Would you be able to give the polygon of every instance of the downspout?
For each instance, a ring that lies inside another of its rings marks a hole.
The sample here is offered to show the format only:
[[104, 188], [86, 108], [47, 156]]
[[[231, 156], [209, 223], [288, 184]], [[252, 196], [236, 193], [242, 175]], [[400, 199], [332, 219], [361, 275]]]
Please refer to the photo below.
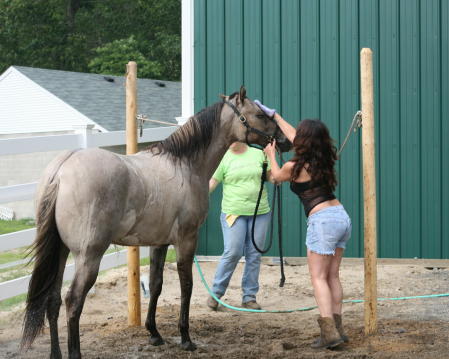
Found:
[[184, 124], [188, 119], [188, 118], [194, 114], [194, 0], [182, 0], [181, 33], [182, 62], [181, 75], [182, 82], [181, 86], [182, 90], [182, 111], [181, 116], [176, 118], [176, 119], [180, 125]]

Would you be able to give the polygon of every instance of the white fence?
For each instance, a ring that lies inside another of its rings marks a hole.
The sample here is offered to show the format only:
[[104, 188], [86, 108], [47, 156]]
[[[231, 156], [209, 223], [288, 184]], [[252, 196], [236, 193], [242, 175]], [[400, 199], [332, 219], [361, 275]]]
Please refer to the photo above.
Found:
[[[88, 127], [79, 133], [47, 136], [6, 139], [0, 139], [0, 155], [6, 155], [41, 152], [97, 147], [124, 145], [126, 137], [125, 131], [120, 131], [101, 133], [90, 133]], [[0, 204], [9, 202], [33, 199], [37, 182], [0, 187]], [[0, 235], [0, 252], [31, 245], [34, 239], [36, 230], [34, 228], [7, 234]], [[0, 283], [0, 301], [23, 293], [28, 290], [30, 275]], [[148, 129], [144, 129], [142, 136], [138, 138], [140, 143], [160, 141], [164, 139], [176, 130], [177, 126], [168, 126]], [[105, 255], [101, 261], [100, 270], [112, 268], [126, 263], [126, 250], [116, 252]], [[65, 269], [64, 280], [72, 280], [74, 273], [74, 264], [68, 264]], [[149, 254], [141, 251], [141, 258]]]

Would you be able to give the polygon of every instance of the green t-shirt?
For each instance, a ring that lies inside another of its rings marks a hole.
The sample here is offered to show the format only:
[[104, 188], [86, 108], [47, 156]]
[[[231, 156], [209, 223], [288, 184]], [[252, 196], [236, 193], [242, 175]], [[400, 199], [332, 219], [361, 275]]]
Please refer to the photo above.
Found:
[[[249, 147], [243, 154], [235, 154], [228, 149], [217, 169], [213, 175], [214, 179], [223, 184], [222, 212], [226, 214], [243, 215], [253, 215], [255, 210], [256, 203], [260, 188], [260, 183], [262, 171], [262, 165], [265, 159], [263, 151]], [[258, 214], [264, 214], [270, 211], [265, 185], [259, 207]], [[268, 170], [271, 168], [268, 159]]]

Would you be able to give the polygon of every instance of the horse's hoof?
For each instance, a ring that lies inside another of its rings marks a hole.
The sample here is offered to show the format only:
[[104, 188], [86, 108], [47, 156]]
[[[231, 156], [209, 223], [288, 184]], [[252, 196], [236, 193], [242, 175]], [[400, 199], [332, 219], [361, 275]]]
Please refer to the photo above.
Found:
[[182, 350], [183, 349], [187, 351], [194, 351], [198, 348], [197, 347], [194, 343], [190, 341], [185, 341], [187, 342], [181, 343]]
[[165, 344], [164, 340], [159, 336], [150, 336], [149, 341], [150, 344], [154, 346], [159, 346]]

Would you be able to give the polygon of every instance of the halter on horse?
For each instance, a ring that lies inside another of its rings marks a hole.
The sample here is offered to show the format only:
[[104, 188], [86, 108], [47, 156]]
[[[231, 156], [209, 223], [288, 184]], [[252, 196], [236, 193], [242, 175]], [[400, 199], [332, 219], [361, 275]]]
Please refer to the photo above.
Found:
[[[89, 149], [61, 154], [46, 169], [39, 184], [37, 198], [37, 233], [33, 248], [35, 261], [28, 293], [22, 341], [22, 348], [28, 348], [44, 326], [45, 315], [50, 323], [51, 358], [61, 358], [57, 323], [61, 301], [61, 290], [65, 265], [69, 252], [74, 256], [76, 272], [65, 299], [67, 316], [69, 358], [80, 358], [79, 320], [87, 293], [97, 278], [101, 258], [111, 243], [136, 246], [151, 246], [150, 287], [150, 303], [145, 325], [150, 333], [150, 344], [159, 345], [164, 342], [156, 327], [155, 319], [157, 303], [162, 287], [164, 262], [168, 246], [174, 245], [177, 255], [177, 266], [181, 287], [181, 305], [179, 323], [182, 348], [193, 351], [196, 347], [189, 337], [189, 309], [192, 290], [192, 265], [197, 243], [199, 229], [206, 217], [208, 208], [208, 181], [231, 143], [237, 141], [264, 146], [268, 138], [275, 137], [281, 148], [288, 149], [289, 143], [282, 134], [276, 130], [276, 124], [265, 116], [256, 104], [246, 98], [246, 90], [242, 87], [239, 92], [225, 98], [226, 102], [233, 107], [224, 107], [222, 103], [214, 104], [197, 114], [165, 140], [152, 146], [150, 150], [127, 156], [120, 155], [100, 149]], [[243, 127], [236, 117], [245, 119]]]

